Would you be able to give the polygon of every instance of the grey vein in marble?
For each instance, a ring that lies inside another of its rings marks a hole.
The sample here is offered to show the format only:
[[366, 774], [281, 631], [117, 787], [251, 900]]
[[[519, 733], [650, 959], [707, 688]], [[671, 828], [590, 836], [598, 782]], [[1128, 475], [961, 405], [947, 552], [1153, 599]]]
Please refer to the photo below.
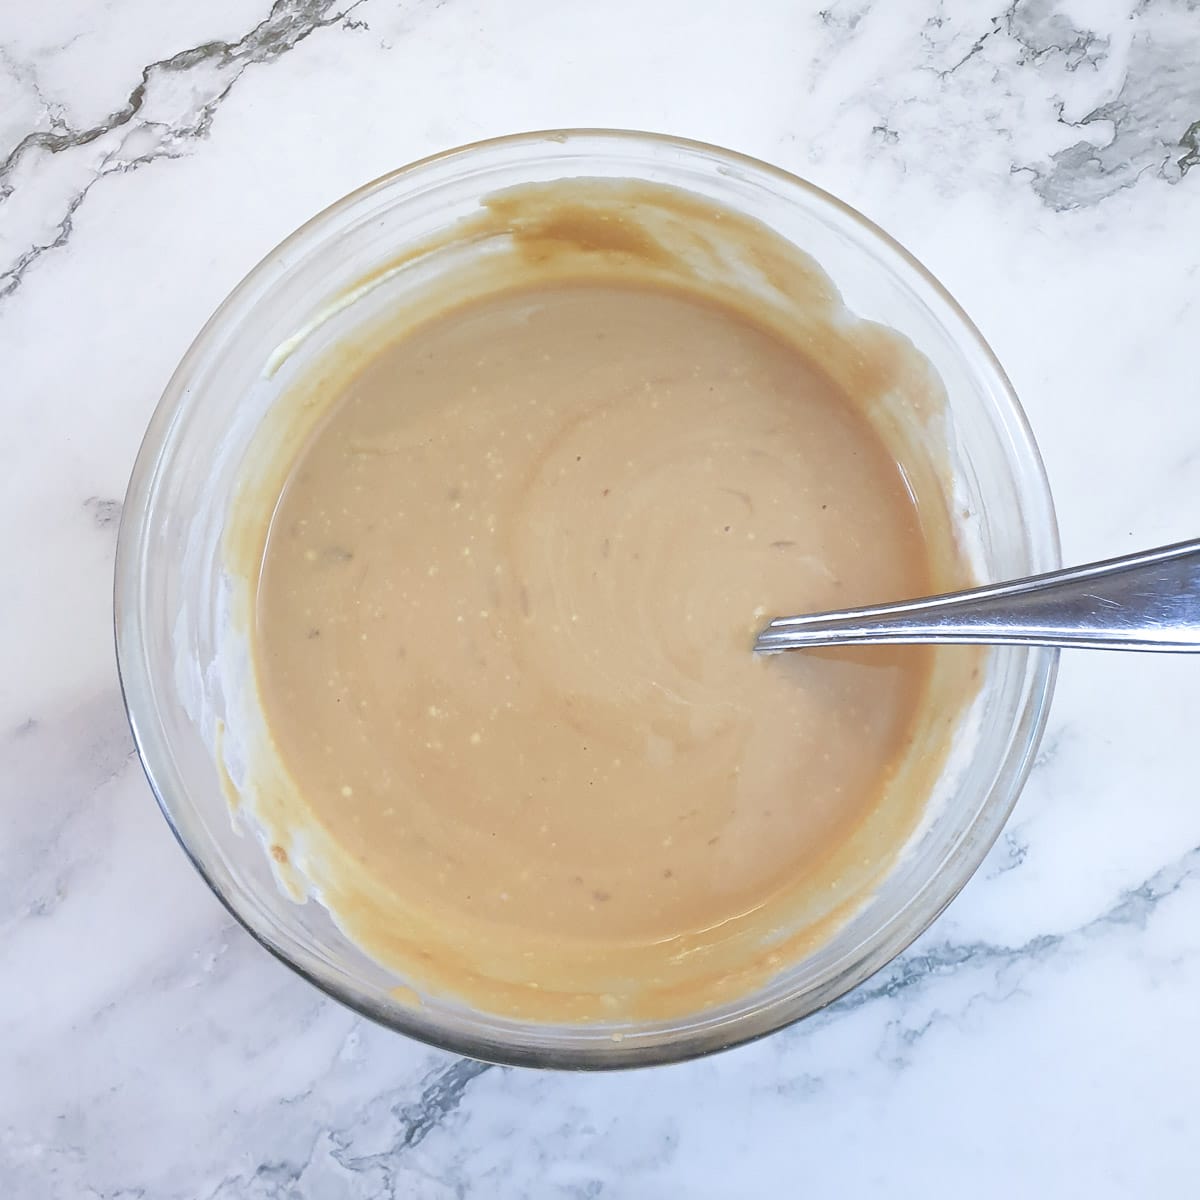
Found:
[[[947, 152], [970, 159], [977, 143], [1011, 142], [1011, 173], [1027, 178], [1035, 194], [1055, 212], [1090, 207], [1147, 177], [1177, 185], [1200, 159], [1200, 29], [1193, 0], [1146, 0], [1126, 17], [1096, 7], [1092, 29], [1081, 23], [1090, 14], [1087, 6], [1069, 9], [1051, 0], [1013, 0], [1000, 13], [980, 21], [980, 9], [941, 3], [916, 31], [922, 70], [936, 77], [939, 87], [931, 96], [909, 78], [883, 79], [862, 96], [875, 114], [869, 128], [873, 138], [904, 167], [902, 142], [932, 135], [945, 140]], [[897, 36], [914, 37], [910, 27], [886, 24], [884, 7], [856, 1], [823, 9], [818, 15], [828, 38], [818, 75], [824, 77], [866, 38], [879, 50], [894, 48]], [[1038, 158], [1029, 155], [1043, 117], [1078, 136]], [[988, 92], [992, 103], [980, 111], [980, 97]]]
[[122, 502], [116, 499], [91, 496], [84, 503], [84, 507], [91, 515], [97, 527], [104, 529], [115, 529], [120, 520], [122, 508]]
[[343, 1150], [334, 1153], [335, 1159], [348, 1170], [361, 1171], [374, 1165], [386, 1169], [397, 1154], [417, 1146], [436, 1128], [459, 1108], [471, 1083], [485, 1072], [493, 1069], [493, 1065], [469, 1059], [459, 1059], [433, 1072], [427, 1079], [419, 1097], [415, 1102], [393, 1109], [398, 1129], [388, 1149], [369, 1156], [354, 1156]]
[[[1031, 168], [1034, 190], [1052, 209], [1065, 210], [1094, 204], [1133, 184], [1147, 172], [1169, 183], [1178, 183], [1196, 161], [1196, 142], [1200, 121], [1200, 24], [1144, 21], [1132, 40], [1124, 80], [1117, 96], [1089, 112], [1073, 126], [1087, 133], [1099, 130], [1097, 137], [1081, 140], [1051, 156], [1049, 168]], [[1105, 138], [1104, 126], [1111, 128], [1111, 135]]]
[[406, 1163], [405, 1154], [416, 1149], [428, 1135], [442, 1127], [459, 1108], [472, 1082], [496, 1067], [472, 1060], [456, 1059], [434, 1068], [425, 1076], [419, 1097], [411, 1102], [398, 1101], [389, 1105], [388, 1116], [395, 1130], [386, 1148], [370, 1154], [355, 1154], [352, 1150], [356, 1135], [354, 1126], [324, 1130], [313, 1141], [306, 1156], [288, 1160], [265, 1160], [247, 1172], [226, 1175], [204, 1200], [288, 1200], [292, 1197], [324, 1195], [323, 1187], [335, 1181], [343, 1187], [353, 1179], [356, 1189], [369, 1188], [369, 1192], [356, 1193], [399, 1198], [406, 1193], [396, 1175]]
[[[69, 188], [59, 199], [59, 211], [49, 218], [48, 236], [36, 236], [0, 270], [0, 299], [19, 289], [28, 271], [43, 255], [66, 245], [74, 231], [74, 217], [93, 186], [106, 175], [132, 170], [159, 159], [179, 157], [188, 143], [207, 137], [218, 108], [250, 66], [267, 64], [281, 57], [319, 29], [344, 21], [364, 0], [275, 0], [267, 17], [236, 42], [215, 40], [197, 45], [146, 66], [124, 104], [90, 127], [75, 129], [65, 125], [42, 99], [49, 126], [26, 133], [0, 164], [0, 204], [9, 207], [6, 224], [36, 229], [47, 221], [44, 198], [35, 193], [22, 208], [22, 186], [43, 171], [48, 156], [70, 157]], [[40, 97], [35, 78], [27, 80]], [[13, 71], [10, 57], [0, 58]]]
[[1160, 904], [1191, 882], [1200, 880], [1200, 846], [1196, 846], [1149, 876], [1139, 885], [1121, 892], [1112, 905], [1078, 928], [1038, 935], [1019, 945], [1005, 945], [984, 941], [964, 942], [942, 941], [904, 954], [892, 965], [818, 1014], [824, 1019], [855, 1010], [877, 999], [892, 998], [964, 968], [995, 967], [999, 972], [1016, 965], [1036, 964], [1057, 952], [1069, 952], [1080, 948], [1088, 941], [1118, 926], [1144, 927]]

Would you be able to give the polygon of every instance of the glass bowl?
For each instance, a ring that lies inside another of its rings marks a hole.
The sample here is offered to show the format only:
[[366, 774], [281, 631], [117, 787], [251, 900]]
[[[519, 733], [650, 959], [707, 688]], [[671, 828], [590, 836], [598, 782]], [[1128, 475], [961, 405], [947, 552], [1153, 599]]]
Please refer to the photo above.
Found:
[[423, 160], [364, 186], [311, 220], [267, 256], [233, 292], [204, 327], [174, 374], [149, 426], [129, 483], [116, 558], [115, 621], [118, 662], [130, 724], [149, 782], [178, 841], [219, 899], [261, 944], [327, 994], [379, 1023], [445, 1049], [495, 1062], [551, 1067], [596, 1068], [664, 1063], [723, 1049], [777, 1030], [842, 996], [908, 946], [965, 884], [997, 836], [1024, 782], [1043, 727], [1058, 660], [1050, 649], [989, 650], [969, 733], [960, 733], [953, 793], [924, 822], [867, 903], [821, 947], [744, 998], [679, 1020], [605, 1025], [545, 1025], [506, 1019], [432, 996], [415, 1006], [403, 980], [363, 954], [316, 901], [295, 902], [278, 887], [261, 844], [230, 818], [220, 737], [231, 700], [214, 665], [222, 635], [220, 542], [244, 453], [256, 428], [286, 385], [286, 373], [267, 369], [280, 349], [336, 311], [328, 336], [353, 327], [356, 305], [343, 303], [347, 290], [417, 242], [476, 212], [483, 196], [516, 184], [571, 178], [629, 178], [680, 187], [759, 221], [812, 256], [835, 281], [851, 311], [905, 334], [937, 369], [947, 389], [957, 461], [956, 496], [971, 519], [977, 572], [997, 580], [1051, 570], [1059, 564], [1056, 523], [1041, 460], [1012, 388], [983, 338], [944, 289], [903, 249], [854, 210], [796, 176], [713, 146], [642, 133], [579, 130], [526, 134], [479, 143]]

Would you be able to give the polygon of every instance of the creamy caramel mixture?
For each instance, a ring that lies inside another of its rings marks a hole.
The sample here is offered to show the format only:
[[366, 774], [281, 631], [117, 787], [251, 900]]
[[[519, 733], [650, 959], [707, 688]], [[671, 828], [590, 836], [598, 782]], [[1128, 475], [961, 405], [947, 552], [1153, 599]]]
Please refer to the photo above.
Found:
[[498, 289], [398, 330], [334, 389], [288, 470], [261, 553], [252, 636], [261, 706], [286, 781], [273, 854], [302, 861], [344, 929], [417, 989], [442, 991], [498, 1013], [569, 1020], [693, 1011], [734, 995], [821, 940], [887, 864], [915, 823], [941, 756], [953, 706], [930, 726], [931, 696], [963, 698], [958, 675], [935, 686], [935, 652], [913, 647], [755, 657], [752, 637], [768, 616], [922, 594], [952, 582], [954, 554], [864, 403], [812, 353], [746, 311], [682, 286], [607, 272]]

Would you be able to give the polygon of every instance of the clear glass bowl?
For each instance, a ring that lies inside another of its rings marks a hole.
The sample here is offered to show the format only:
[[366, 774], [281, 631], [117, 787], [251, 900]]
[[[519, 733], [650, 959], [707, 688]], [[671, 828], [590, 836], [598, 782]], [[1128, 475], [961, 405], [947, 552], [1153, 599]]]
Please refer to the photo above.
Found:
[[[196, 868], [233, 915], [267, 948], [321, 990], [377, 1022], [446, 1049], [491, 1061], [540, 1066], [598, 1068], [669, 1062], [719, 1050], [777, 1030], [838, 998], [894, 957], [925, 929], [970, 877], [997, 836], [1022, 786], [1042, 730], [1057, 665], [1053, 650], [1012, 648], [988, 653], [974, 727], [952, 797], [923, 826], [870, 900], [826, 945], [737, 1002], [681, 1020], [607, 1026], [526, 1024], [430, 997], [417, 1008], [394, 992], [403, 982], [346, 940], [318, 902], [296, 903], [280, 892], [258, 839], [235, 827], [223, 789], [219, 728], [227, 707], [213, 663], [222, 635], [219, 544], [246, 445], [287, 381], [263, 371], [272, 353], [354, 284], [412, 244], [477, 211], [481, 197], [513, 184], [576, 177], [632, 178], [681, 187], [758, 220], [814, 257], [839, 286], [851, 311], [906, 334], [939, 371], [950, 399], [963, 502], [973, 512], [979, 571], [993, 580], [1045, 571], [1059, 565], [1056, 523], [1041, 460], [1011, 386], [982, 337], [950, 296], [909, 254], [861, 215], [803, 180], [754, 160], [711, 146], [646, 134], [587, 130], [518, 135], [454, 150], [409, 166], [367, 185], [314, 218], [268, 255], [220, 306], [179, 365], [151, 421], [130, 480], [116, 559], [115, 610], [117, 654], [128, 715], [144, 767], [164, 815]], [[354, 327], [354, 304], [325, 331], [331, 337]]]

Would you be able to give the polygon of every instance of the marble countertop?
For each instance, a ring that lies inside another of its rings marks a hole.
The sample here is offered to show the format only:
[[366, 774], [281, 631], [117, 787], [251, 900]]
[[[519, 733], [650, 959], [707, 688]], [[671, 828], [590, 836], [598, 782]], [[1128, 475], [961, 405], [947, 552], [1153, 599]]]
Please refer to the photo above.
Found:
[[513, 130], [578, 124], [653, 128], [725, 144], [798, 171], [866, 212], [926, 262], [976, 319], [1011, 374], [1045, 452], [1069, 560], [1099, 557], [1200, 534], [1200, 169], [1200, 10], [1194, 0], [828, 0], [818, 3], [670, 0], [222, 0], [192, 5], [145, 0], [63, 0], [0, 12], [0, 894], [0, 1195], [9, 1200], [306, 1200], [330, 1197], [736, 1197], [790, 1195], [1148, 1196], [1194, 1192], [1200, 1120], [1200, 807], [1194, 754], [1200, 722], [1200, 663], [1158, 656], [1067, 655], [1043, 751], [1007, 831], [960, 899], [902, 959], [821, 1015], [751, 1047], [685, 1066], [600, 1077], [532, 1073], [459, 1061], [357, 1020], [275, 962], [230, 920], [175, 846], [138, 767], [122, 711], [111, 642], [111, 562], [125, 484], [144, 426], [173, 367], [211, 310], [256, 260], [306, 217], [362, 182], [435, 149]]

